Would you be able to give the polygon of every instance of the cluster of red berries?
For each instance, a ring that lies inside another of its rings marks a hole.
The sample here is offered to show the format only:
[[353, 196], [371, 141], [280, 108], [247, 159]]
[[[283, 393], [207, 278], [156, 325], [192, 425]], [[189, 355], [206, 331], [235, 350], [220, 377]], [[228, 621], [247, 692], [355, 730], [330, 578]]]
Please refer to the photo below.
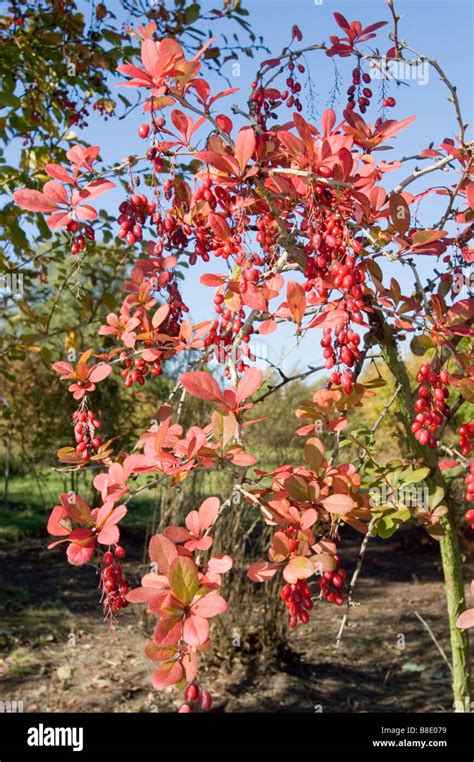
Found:
[[125, 201], [120, 204], [119, 209], [120, 214], [118, 218], [118, 222], [121, 226], [118, 235], [121, 239], [126, 239], [128, 245], [134, 245], [137, 241], [141, 241], [143, 236], [143, 231], [142, 227], [146, 220], [147, 216], [153, 217], [156, 211], [156, 203], [148, 200], [145, 194], [131, 194], [129, 201]]
[[250, 98], [250, 105], [251, 113], [262, 130], [265, 130], [267, 126], [266, 123], [268, 118], [275, 119], [278, 117], [275, 111], [288, 97], [288, 91], [281, 91], [276, 88], [264, 88], [257, 81], [252, 82], [252, 94]]
[[396, 102], [394, 98], [390, 96], [390, 97], [384, 99], [383, 101], [383, 105], [384, 107], [393, 108], [396, 104]]
[[126, 351], [122, 351], [120, 355], [120, 360], [124, 363], [125, 367], [122, 371], [122, 375], [125, 379], [125, 386], [129, 387], [136, 383], [140, 385], [144, 385], [146, 376], [156, 377], [162, 375], [162, 369], [159, 359], [152, 362], [148, 362], [142, 358], [136, 358], [130, 357]]
[[205, 711], [209, 711], [212, 706], [212, 696], [208, 690], [202, 688], [193, 682], [188, 685], [185, 690], [184, 695], [185, 703], [178, 710], [179, 713], [190, 713], [199, 709]]
[[[220, 363], [225, 363], [228, 358], [228, 353], [230, 350], [235, 351], [232, 346], [235, 338], [242, 328], [245, 320], [245, 312], [242, 308], [238, 313], [233, 313], [228, 307], [224, 307], [224, 296], [219, 290], [214, 297], [215, 311], [220, 316], [220, 320], [214, 320], [211, 325], [209, 332], [204, 341], [204, 346], [208, 347], [215, 346], [215, 360]], [[238, 354], [236, 368], [239, 373], [242, 373], [247, 367], [241, 356], [247, 356], [251, 361], [255, 359], [251, 353], [248, 345], [254, 330], [253, 326], [248, 326], [238, 349]], [[224, 371], [226, 378], [230, 372], [227, 367]]]
[[[344, 392], [349, 395], [352, 391], [353, 373], [349, 370], [360, 358], [360, 336], [350, 326], [351, 321], [360, 325], [363, 321], [362, 311], [365, 307], [363, 297], [363, 285], [365, 281], [365, 274], [360, 265], [356, 263], [356, 257], [364, 249], [359, 241], [351, 240], [352, 253], [348, 247], [349, 237], [344, 220], [330, 209], [320, 207], [311, 222], [302, 224], [302, 230], [309, 239], [304, 249], [308, 257], [304, 273], [307, 280], [304, 287], [307, 292], [314, 287], [319, 299], [328, 299], [331, 286], [342, 292], [345, 308], [348, 315], [348, 322], [333, 329], [329, 328], [324, 329], [321, 341], [326, 368], [331, 369], [337, 364], [341, 363], [346, 366], [346, 371], [334, 370], [330, 377], [330, 382], [337, 385], [341, 384]], [[321, 198], [324, 192], [319, 192]]]
[[78, 109], [75, 101], [67, 99], [64, 103], [65, 113], [65, 120], [66, 124], [83, 128], [88, 126], [88, 122], [86, 120], [89, 114], [89, 112], [85, 105], [84, 105]]
[[[325, 359], [325, 367], [329, 369], [333, 367], [336, 363], [341, 363], [349, 368], [354, 365], [361, 356], [361, 352], [359, 348], [360, 336], [353, 330], [349, 327], [341, 325], [334, 328], [334, 341], [332, 337], [332, 329], [328, 328], [324, 329], [321, 344], [323, 348], [323, 355]], [[332, 384], [341, 385], [344, 393], [348, 395], [352, 394], [354, 375], [351, 370], [347, 369], [343, 371], [337, 370], [332, 372], [329, 379]]]
[[339, 557], [336, 555], [336, 570], [324, 572], [318, 584], [322, 595], [328, 602], [333, 603], [339, 606], [343, 604], [344, 601], [342, 591], [346, 574], [345, 570], [341, 567]]
[[[269, 214], [265, 214], [257, 220], [256, 225], [257, 229], [256, 240], [260, 245], [263, 252], [267, 254], [271, 252], [272, 248], [275, 244], [278, 236], [278, 231], [274, 218]], [[256, 259], [254, 255], [253, 263], [255, 264]], [[246, 279], [250, 280], [252, 279], [248, 278]]]
[[297, 75], [305, 73], [305, 67], [302, 63], [297, 64], [290, 58], [287, 65], [288, 75], [286, 82], [287, 89], [281, 91], [276, 88], [264, 88], [257, 80], [252, 83], [252, 94], [250, 98], [250, 108], [253, 116], [260, 127], [264, 130], [266, 129], [266, 123], [268, 118], [274, 119], [278, 118], [275, 110], [285, 101], [287, 108], [295, 108], [298, 112], [302, 112], [302, 105], [299, 98], [302, 88], [301, 83], [297, 80]]
[[63, 108], [65, 124], [77, 126], [82, 128], [88, 126], [86, 118], [90, 115], [85, 101], [78, 109], [78, 103], [70, 99], [67, 89], [63, 88], [57, 88], [53, 91], [52, 95], [55, 101], [61, 103]]
[[416, 378], [420, 384], [417, 398], [414, 404], [414, 409], [417, 414], [411, 426], [412, 431], [419, 443], [435, 449], [437, 441], [435, 435], [438, 428], [449, 414], [450, 410], [446, 402], [449, 395], [447, 384], [449, 376], [445, 370], [435, 371], [430, 363], [426, 362], [421, 365]]
[[367, 86], [371, 83], [371, 78], [370, 74], [361, 72], [360, 68], [355, 68], [352, 72], [352, 83], [347, 91], [348, 99], [347, 108], [350, 110], [354, 110], [357, 103], [361, 113], [365, 113], [370, 104], [370, 101], [373, 95], [371, 88]]
[[101, 585], [103, 593], [104, 611], [106, 615], [116, 613], [129, 605], [126, 596], [129, 590], [129, 584], [123, 577], [121, 561], [125, 556], [126, 552], [123, 547], [116, 545], [113, 550], [109, 550], [104, 553], [103, 560], [103, 568], [101, 574]]
[[83, 251], [86, 247], [86, 239], [93, 241], [95, 240], [95, 233], [93, 228], [89, 225], [83, 226], [83, 232], [79, 232], [81, 227], [79, 222], [75, 220], [71, 220], [68, 224], [66, 230], [73, 235], [70, 251], [71, 254], [76, 255], [81, 251]]
[[351, 319], [358, 323], [362, 322], [362, 312], [364, 306], [362, 285], [365, 281], [365, 273], [356, 262], [356, 257], [364, 248], [358, 240], [351, 240], [352, 255], [348, 249], [349, 236], [344, 220], [332, 210], [327, 208], [320, 208], [311, 223], [303, 222], [301, 229], [309, 239], [305, 247], [305, 252], [308, 257], [304, 273], [307, 280], [305, 291], [315, 287], [319, 297], [327, 299], [329, 295], [328, 282], [343, 292], [347, 311], [351, 312]]
[[92, 410], [87, 410], [84, 404], [80, 408], [73, 413], [74, 433], [76, 444], [76, 452], [80, 454], [84, 462], [88, 461], [92, 455], [96, 453], [102, 444], [102, 440], [96, 435], [96, 430], [101, 427], [101, 422]]
[[[465, 477], [466, 491], [466, 498], [467, 502], [474, 502], [474, 461], [470, 463], [468, 475]], [[466, 513], [466, 521], [474, 522], [474, 511], [472, 509]], [[474, 529], [474, 523], [470, 527]]]
[[146, 153], [146, 157], [149, 161], [153, 163], [153, 169], [156, 173], [160, 173], [165, 171], [166, 167], [164, 160], [159, 154], [159, 149], [155, 146], [150, 146]]
[[459, 447], [463, 455], [467, 456], [471, 454], [472, 448], [472, 444], [474, 441], [474, 421], [469, 421], [471, 422], [463, 424], [458, 428], [459, 442]]
[[286, 584], [281, 590], [280, 595], [289, 611], [288, 625], [291, 629], [295, 629], [299, 623], [306, 624], [310, 621], [308, 611], [313, 608], [312, 593], [305, 579], [300, 579], [294, 584]]

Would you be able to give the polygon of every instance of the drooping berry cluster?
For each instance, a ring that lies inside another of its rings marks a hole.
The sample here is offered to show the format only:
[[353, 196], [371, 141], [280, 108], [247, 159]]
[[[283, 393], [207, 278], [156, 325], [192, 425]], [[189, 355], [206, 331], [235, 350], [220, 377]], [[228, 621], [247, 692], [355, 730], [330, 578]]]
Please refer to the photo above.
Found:
[[340, 558], [336, 555], [336, 570], [324, 572], [318, 584], [322, 595], [328, 602], [333, 603], [339, 606], [343, 604], [344, 600], [342, 592], [346, 575], [345, 571], [340, 564]]
[[93, 241], [95, 240], [95, 233], [93, 228], [89, 225], [83, 225], [83, 232], [80, 232], [81, 227], [79, 222], [76, 220], [71, 220], [66, 227], [67, 231], [72, 234], [71, 239], [71, 244], [70, 253], [74, 255], [78, 254], [86, 248], [86, 239]]
[[129, 590], [129, 584], [123, 577], [121, 561], [125, 556], [126, 552], [122, 546], [116, 545], [113, 549], [105, 552], [103, 558], [103, 566], [101, 574], [100, 582], [102, 590], [102, 599], [105, 617], [112, 616], [128, 606], [128, 602], [126, 596]]
[[[214, 347], [214, 356], [216, 361], [220, 363], [226, 363], [229, 356], [229, 351], [233, 351], [238, 373], [244, 372], [247, 366], [242, 358], [247, 357], [251, 360], [255, 359], [250, 350], [248, 345], [254, 330], [252, 326], [248, 326], [237, 351], [235, 350], [233, 341], [244, 325], [245, 319], [245, 312], [242, 308], [238, 313], [234, 313], [228, 308], [223, 306], [224, 298], [223, 293], [217, 293], [214, 298], [215, 310], [221, 320], [214, 320], [204, 341], [204, 347]], [[229, 369], [225, 368], [223, 373], [228, 377]]]
[[[342, 293], [342, 299], [348, 319], [346, 323], [335, 328], [325, 328], [321, 342], [326, 368], [331, 369], [337, 364], [346, 365], [346, 370], [335, 370], [330, 377], [330, 383], [340, 385], [346, 394], [352, 393], [353, 373], [350, 369], [360, 359], [361, 353], [359, 347], [360, 337], [356, 331], [351, 328], [351, 323], [360, 324], [364, 321], [362, 313], [365, 307], [363, 297], [363, 285], [366, 277], [361, 265], [356, 260], [357, 256], [364, 249], [359, 241], [350, 239], [344, 219], [330, 208], [319, 207], [314, 210], [311, 222], [302, 225], [302, 229], [308, 239], [305, 249], [308, 258], [304, 273], [307, 279], [304, 289], [308, 291], [314, 288], [319, 300], [328, 299], [333, 288]], [[324, 190], [318, 194], [322, 201], [326, 200]]]
[[[466, 490], [466, 498], [467, 502], [474, 502], [474, 461], [471, 461], [469, 468], [469, 472], [465, 478]], [[471, 528], [474, 528], [474, 510], [471, 510], [466, 513], [466, 520], [472, 522]]]
[[197, 711], [195, 710], [209, 711], [212, 706], [212, 697], [210, 693], [207, 689], [204, 689], [194, 682], [187, 686], [184, 692], [184, 698], [186, 703], [182, 704], [178, 710], [179, 713], [189, 713]]
[[446, 370], [436, 371], [430, 363], [426, 362], [421, 365], [416, 378], [420, 384], [417, 398], [414, 404], [414, 409], [417, 414], [411, 426], [412, 430], [420, 444], [435, 448], [437, 443], [436, 434], [438, 428], [443, 422], [444, 418], [449, 416], [450, 410], [446, 402], [449, 395], [447, 384], [449, 377]]
[[250, 111], [261, 129], [265, 130], [267, 127], [267, 120], [270, 118], [274, 119], [278, 118], [275, 110], [285, 102], [288, 108], [293, 108], [301, 113], [303, 107], [299, 97], [302, 87], [297, 75], [305, 73], [305, 66], [300, 63], [296, 64], [294, 60], [290, 57], [287, 66], [288, 76], [286, 80], [286, 90], [280, 90], [274, 87], [264, 87], [257, 79], [252, 84], [252, 94], [250, 98]]
[[352, 83], [347, 90], [348, 99], [347, 106], [348, 110], [353, 110], [357, 104], [361, 113], [364, 114], [369, 106], [373, 93], [370, 87], [367, 86], [371, 83], [371, 77], [369, 73], [363, 73], [360, 68], [354, 68], [352, 72]]
[[156, 203], [148, 200], [145, 194], [139, 194], [133, 193], [128, 201], [124, 201], [120, 204], [119, 209], [118, 223], [120, 224], [119, 237], [126, 240], [127, 244], [131, 246], [142, 240], [143, 234], [143, 226], [148, 216], [152, 218], [156, 211]]
[[459, 442], [459, 447], [463, 455], [467, 456], [471, 454], [472, 448], [472, 444], [474, 441], [474, 421], [470, 421], [470, 422], [463, 424], [458, 428]]
[[286, 584], [281, 590], [280, 595], [289, 611], [288, 625], [291, 629], [295, 629], [299, 623], [306, 624], [310, 621], [308, 611], [313, 608], [312, 593], [306, 581], [301, 579], [294, 584]]
[[96, 430], [101, 428], [101, 422], [95, 413], [91, 410], [87, 408], [86, 403], [82, 403], [80, 407], [73, 413], [74, 433], [76, 444], [76, 451], [81, 455], [83, 460], [86, 462], [96, 453], [102, 444], [101, 438], [96, 435]]
[[162, 375], [162, 366], [158, 359], [152, 362], [148, 362], [142, 358], [136, 358], [130, 357], [126, 351], [122, 351], [120, 355], [120, 360], [124, 363], [125, 367], [122, 371], [122, 375], [125, 379], [125, 386], [129, 387], [136, 383], [140, 385], [144, 385], [147, 376], [156, 377]]

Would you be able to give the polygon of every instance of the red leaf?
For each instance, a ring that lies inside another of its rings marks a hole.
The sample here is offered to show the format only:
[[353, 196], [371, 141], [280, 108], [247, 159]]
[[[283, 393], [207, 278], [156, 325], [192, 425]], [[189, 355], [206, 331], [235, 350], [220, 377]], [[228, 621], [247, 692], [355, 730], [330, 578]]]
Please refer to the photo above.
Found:
[[347, 32], [350, 28], [349, 22], [347, 20], [341, 13], [335, 12], [333, 15], [337, 23], [343, 30], [343, 31]]
[[192, 396], [213, 402], [223, 402], [223, 395], [219, 386], [213, 377], [209, 373], [202, 371], [196, 371], [194, 372], [186, 372], [180, 376], [180, 381], [183, 386]]
[[402, 194], [398, 193], [393, 193], [390, 195], [389, 204], [390, 216], [397, 232], [403, 235], [407, 232], [410, 226], [410, 211], [407, 203]]
[[49, 216], [46, 220], [48, 227], [52, 230], [57, 230], [67, 225], [71, 219], [71, 213], [67, 211], [60, 211], [62, 212], [57, 212]]
[[61, 165], [52, 163], [45, 166], [45, 170], [49, 175], [51, 177], [66, 183], [74, 184], [73, 178]]
[[241, 402], [251, 396], [261, 386], [263, 378], [263, 374], [261, 370], [256, 368], [248, 368], [239, 382], [236, 391], [236, 402], [239, 406]]
[[89, 374], [89, 380], [94, 383], [101, 381], [108, 377], [112, 371], [112, 366], [106, 363], [100, 363], [92, 368]]
[[224, 275], [214, 274], [205, 274], [200, 277], [200, 283], [205, 286], [218, 287], [222, 285], [226, 282], [226, 278]]
[[458, 628], [462, 629], [466, 629], [474, 627], [474, 607], [463, 612], [458, 618], [456, 624]]
[[60, 204], [68, 204], [68, 197], [67, 192], [63, 184], [55, 180], [50, 180], [44, 185], [43, 190], [43, 194], [51, 201], [57, 205]]
[[270, 319], [261, 323], [257, 331], [262, 335], [268, 335], [272, 333], [277, 329], [277, 325], [275, 319]]
[[354, 501], [350, 495], [344, 494], [334, 494], [321, 501], [324, 507], [328, 512], [342, 515], [350, 512], [355, 506]]
[[256, 562], [251, 566], [247, 572], [247, 576], [254, 582], [263, 582], [273, 577], [279, 568], [280, 566], [279, 564], [267, 562]]
[[228, 116], [221, 114], [219, 114], [215, 119], [216, 122], [222, 131], [223, 130], [225, 133], [230, 134], [234, 125]]
[[328, 109], [324, 111], [321, 120], [321, 124], [323, 128], [325, 138], [329, 135], [331, 131], [334, 126], [336, 119], [336, 115], [333, 109]]
[[192, 614], [191, 616], [186, 619], [183, 630], [183, 638], [188, 645], [195, 646], [203, 645], [207, 640], [209, 636], [209, 624], [206, 618]]
[[221, 154], [211, 151], [203, 151], [194, 153], [194, 157], [199, 159], [204, 162], [212, 165], [220, 171], [225, 173], [238, 174], [238, 163], [233, 157]]
[[294, 320], [298, 326], [301, 325], [306, 309], [306, 295], [302, 286], [295, 281], [289, 281], [287, 285], [287, 300], [290, 311]]
[[170, 662], [166, 662], [161, 665], [152, 673], [151, 681], [155, 690], [162, 690], [167, 687], [175, 684], [181, 681], [184, 676], [184, 669], [182, 665], [179, 661], [174, 661]]
[[42, 192], [29, 189], [24, 189], [13, 192], [13, 199], [17, 205], [26, 210], [36, 212], [50, 212], [57, 207], [57, 204], [48, 199]]
[[90, 183], [83, 188], [79, 194], [80, 198], [89, 200], [97, 197], [101, 195], [105, 192], [115, 187], [115, 184], [109, 180], [101, 179]]
[[244, 170], [255, 151], [256, 143], [256, 139], [254, 131], [251, 127], [245, 127], [239, 131], [236, 140], [235, 156], [239, 163], [241, 170]]
[[149, 551], [150, 559], [157, 564], [159, 573], [166, 575], [168, 574], [169, 565], [173, 559], [177, 557], [178, 554], [175, 545], [163, 535], [158, 534], [152, 537], [150, 541]]
[[318, 315], [309, 325], [308, 327], [324, 326], [326, 328], [332, 328], [345, 323], [347, 320], [347, 314], [344, 308], [337, 308], [333, 310], [327, 310]]
[[412, 242], [411, 249], [414, 249], [418, 247], [425, 246], [428, 244], [440, 239], [447, 235], [446, 231], [436, 230], [431, 230], [427, 229], [425, 230], [420, 230], [414, 233], [412, 237]]
[[198, 516], [200, 527], [200, 532], [203, 533], [214, 523], [218, 515], [220, 504], [218, 497], [210, 497], [204, 500], [199, 509]]
[[210, 213], [209, 216], [209, 224], [213, 232], [220, 240], [224, 241], [228, 241], [231, 236], [231, 230], [227, 222], [220, 214]]
[[227, 609], [227, 603], [223, 597], [216, 593], [209, 593], [196, 601], [192, 606], [192, 611], [200, 617], [210, 618], [225, 612]]
[[460, 464], [456, 461], [452, 459], [444, 459], [440, 461], [439, 462], [439, 469], [444, 470], [458, 467]]
[[188, 123], [188, 119], [182, 111], [176, 109], [171, 112], [171, 119], [176, 129], [186, 138], [187, 133], [189, 124]]
[[176, 644], [180, 638], [182, 627], [182, 622], [181, 617], [171, 616], [164, 616], [156, 625], [153, 638], [155, 643], [159, 646], [167, 646]]

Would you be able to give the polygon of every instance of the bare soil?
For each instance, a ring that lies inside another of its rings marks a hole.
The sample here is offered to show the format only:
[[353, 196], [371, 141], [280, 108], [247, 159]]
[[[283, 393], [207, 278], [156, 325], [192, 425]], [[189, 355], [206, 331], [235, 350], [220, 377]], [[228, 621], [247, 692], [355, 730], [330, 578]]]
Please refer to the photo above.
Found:
[[[343, 610], [325, 602], [317, 602], [309, 625], [288, 634], [288, 645], [271, 656], [254, 645], [258, 638], [258, 612], [242, 612], [241, 616], [255, 618], [257, 638], [234, 648], [232, 652], [219, 654], [219, 646], [206, 653], [201, 672], [202, 681], [212, 689], [216, 712], [451, 712], [450, 672], [431, 635], [415, 615], [416, 610], [430, 628], [441, 649], [450, 654], [441, 566], [435, 542], [409, 531], [387, 541], [370, 540], [349, 623], [339, 649], [334, 646]], [[25, 540], [15, 545], [0, 544], [0, 700], [22, 700], [26, 711], [57, 712], [151, 712], [173, 710], [180, 702], [175, 693], [157, 694], [151, 689], [149, 677], [153, 666], [142, 652], [154, 624], [141, 607], [132, 606], [123, 612], [115, 635], [102, 620], [94, 568], [73, 568], [66, 563], [60, 551], [47, 551], [43, 540]], [[127, 538], [129, 550], [128, 573], [135, 584], [143, 571], [141, 536]], [[355, 538], [340, 547], [349, 576], [355, 566], [359, 543]]]

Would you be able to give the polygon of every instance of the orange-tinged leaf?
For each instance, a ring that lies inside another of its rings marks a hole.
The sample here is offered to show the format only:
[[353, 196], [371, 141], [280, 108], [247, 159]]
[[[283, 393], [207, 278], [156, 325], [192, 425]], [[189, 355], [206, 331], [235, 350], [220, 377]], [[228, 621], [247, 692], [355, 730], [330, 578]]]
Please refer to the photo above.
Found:
[[304, 316], [306, 308], [306, 295], [302, 285], [294, 281], [289, 281], [287, 285], [287, 299], [288, 307], [294, 320], [298, 326], [300, 326]]
[[401, 193], [391, 193], [389, 201], [389, 210], [391, 219], [396, 230], [400, 235], [404, 235], [408, 230], [410, 226], [410, 211], [406, 201]]
[[353, 499], [350, 495], [337, 493], [329, 496], [321, 501], [325, 509], [330, 513], [338, 514], [342, 515], [348, 513], [355, 508], [355, 503]]

